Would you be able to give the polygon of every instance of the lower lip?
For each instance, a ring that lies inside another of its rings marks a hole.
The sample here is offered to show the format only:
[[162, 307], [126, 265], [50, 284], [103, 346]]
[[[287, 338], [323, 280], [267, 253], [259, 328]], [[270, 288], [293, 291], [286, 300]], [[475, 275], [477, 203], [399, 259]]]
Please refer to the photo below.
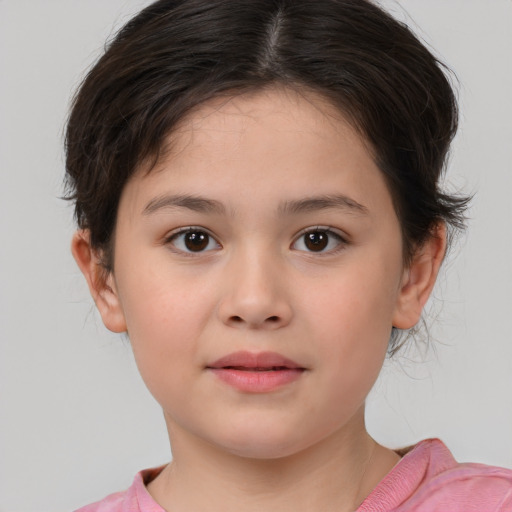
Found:
[[226, 368], [209, 368], [215, 375], [224, 382], [240, 391], [250, 393], [263, 393], [270, 392], [298, 380], [304, 371], [302, 368], [292, 369], [265, 371], [238, 370]]

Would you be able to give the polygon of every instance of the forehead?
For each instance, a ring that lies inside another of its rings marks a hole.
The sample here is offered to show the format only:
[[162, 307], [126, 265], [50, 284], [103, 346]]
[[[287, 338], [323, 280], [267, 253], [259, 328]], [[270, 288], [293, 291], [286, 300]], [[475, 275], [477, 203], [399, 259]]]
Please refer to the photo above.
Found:
[[199, 154], [203, 150], [211, 154], [212, 150], [218, 155], [230, 153], [237, 148], [241, 149], [243, 140], [256, 150], [260, 149], [262, 141], [267, 141], [269, 149], [275, 145], [270, 143], [278, 131], [284, 154], [287, 148], [287, 144], [297, 146], [301, 140], [308, 140], [308, 145], [304, 147], [304, 153], [308, 149], [312, 150], [322, 143], [325, 147], [330, 143], [336, 143], [338, 138], [350, 139], [354, 146], [366, 153], [371, 154], [370, 146], [344, 115], [325, 98], [318, 93], [297, 90], [277, 85], [260, 90], [233, 96], [215, 98], [198, 106], [181, 121], [168, 139], [168, 150], [164, 154], [174, 151], [175, 155], [190, 149]]
[[169, 137], [167, 146], [156, 166], [148, 172], [135, 174], [136, 188], [128, 184], [123, 197], [128, 196], [140, 206], [142, 201], [153, 200], [163, 194], [185, 194], [200, 195], [224, 202], [254, 204], [254, 196], [276, 206], [284, 201], [296, 201], [308, 196], [346, 195], [349, 191], [355, 202], [370, 206], [382, 199], [382, 193], [388, 196], [386, 184], [363, 137], [342, 114], [321, 96], [283, 88], [270, 89], [223, 98], [218, 98], [201, 105], [182, 120]]

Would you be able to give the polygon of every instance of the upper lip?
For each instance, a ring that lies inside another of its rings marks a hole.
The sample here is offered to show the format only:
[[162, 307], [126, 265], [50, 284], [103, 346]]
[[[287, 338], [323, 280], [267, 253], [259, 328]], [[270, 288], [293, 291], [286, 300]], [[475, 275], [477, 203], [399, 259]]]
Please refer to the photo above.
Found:
[[208, 365], [207, 368], [217, 369], [226, 368], [253, 368], [255, 369], [280, 367], [290, 369], [304, 369], [301, 365], [292, 360], [274, 352], [258, 352], [238, 351], [225, 356]]

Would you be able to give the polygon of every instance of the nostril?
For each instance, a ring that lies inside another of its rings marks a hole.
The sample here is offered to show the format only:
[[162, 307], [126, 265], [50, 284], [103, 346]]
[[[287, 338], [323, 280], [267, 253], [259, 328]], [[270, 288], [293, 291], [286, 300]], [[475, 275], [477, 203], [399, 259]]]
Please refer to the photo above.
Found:
[[[234, 315], [230, 317], [230, 321], [234, 324], [239, 324], [246, 323], [246, 322], [243, 317], [236, 315]], [[265, 319], [265, 322], [273, 324], [278, 323], [279, 323], [281, 317], [274, 315]]]

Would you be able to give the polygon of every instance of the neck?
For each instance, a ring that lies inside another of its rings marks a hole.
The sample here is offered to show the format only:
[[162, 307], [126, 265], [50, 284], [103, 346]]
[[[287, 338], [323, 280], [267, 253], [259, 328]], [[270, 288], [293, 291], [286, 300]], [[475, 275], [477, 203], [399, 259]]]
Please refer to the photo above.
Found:
[[394, 453], [380, 446], [367, 433], [364, 427], [338, 432], [311, 447], [289, 456], [276, 459], [260, 459], [241, 457], [222, 450], [204, 441], [192, 438], [190, 433], [182, 431], [175, 425], [169, 425], [172, 440], [173, 460], [155, 480], [148, 485], [149, 492], [164, 509], [179, 512], [187, 510], [208, 510], [212, 512], [252, 512], [270, 509], [298, 512], [315, 510], [343, 512], [355, 510], [364, 499], [400, 458]]

